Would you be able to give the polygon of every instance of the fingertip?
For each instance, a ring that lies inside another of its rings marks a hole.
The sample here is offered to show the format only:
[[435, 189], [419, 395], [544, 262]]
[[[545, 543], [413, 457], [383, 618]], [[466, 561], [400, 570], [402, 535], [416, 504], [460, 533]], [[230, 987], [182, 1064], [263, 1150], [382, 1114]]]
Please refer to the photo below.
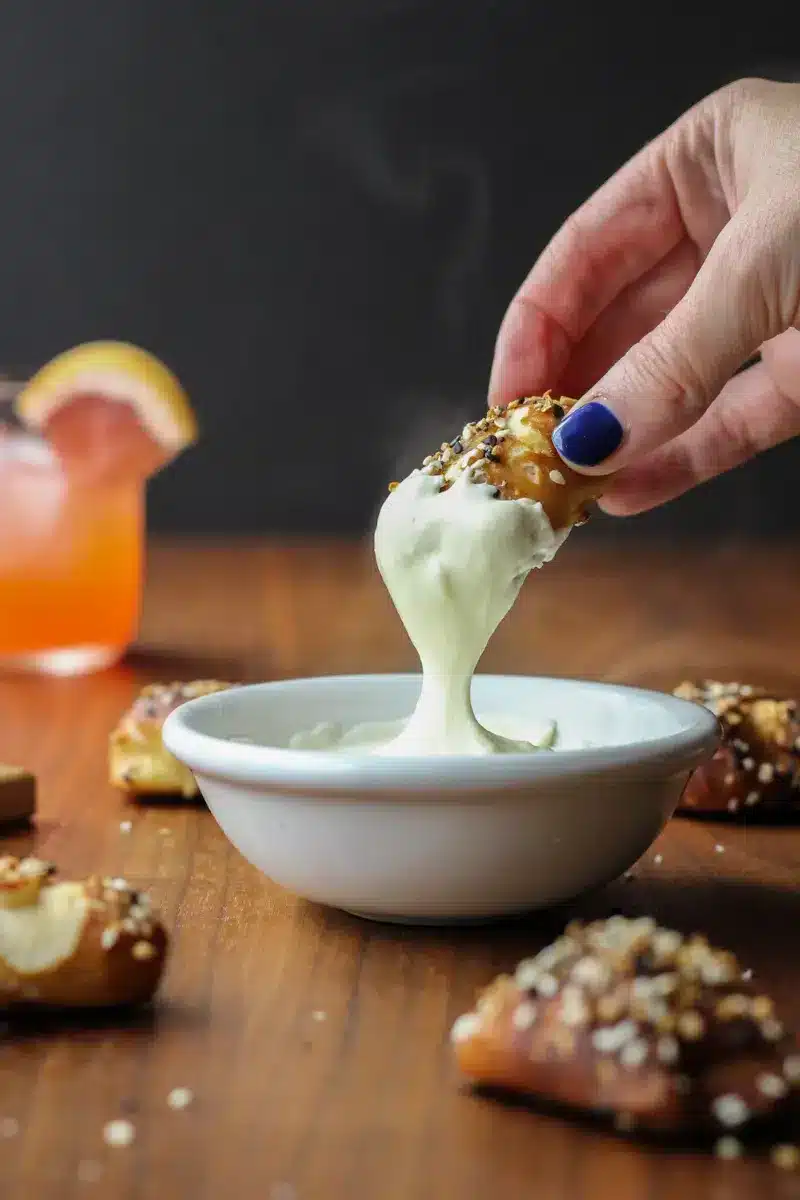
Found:
[[506, 313], [497, 336], [489, 382], [489, 398], [491, 404], [504, 406], [519, 397], [544, 392], [548, 387], [555, 388], [569, 359], [571, 345], [565, 332], [554, 318], [541, 308], [517, 295]]
[[556, 428], [553, 434], [553, 443], [559, 455], [573, 470], [585, 474], [607, 474], [613, 467], [613, 459], [623, 443], [625, 433], [622, 423], [602, 397], [593, 396], [577, 404]]

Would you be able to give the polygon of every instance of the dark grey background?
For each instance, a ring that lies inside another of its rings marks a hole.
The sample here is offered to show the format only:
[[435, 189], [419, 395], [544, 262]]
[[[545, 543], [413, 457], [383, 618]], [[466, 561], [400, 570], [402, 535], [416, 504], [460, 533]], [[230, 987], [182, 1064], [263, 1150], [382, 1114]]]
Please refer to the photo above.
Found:
[[[0, 364], [37, 363], [69, 344], [100, 336], [134, 339], [163, 356], [184, 379], [201, 414], [204, 440], [152, 485], [151, 524], [164, 531], [359, 531], [369, 526], [388, 477], [480, 409], [498, 321], [513, 290], [558, 223], [625, 158], [701, 95], [730, 78], [756, 71], [786, 78], [800, 59], [800, 20], [789, 2], [740, 11], [715, 3], [660, 6], [416, 0], [5, 0], [0, 7], [0, 264]], [[631, 522], [598, 522], [598, 534], [795, 530], [800, 519], [791, 499], [800, 450], [795, 444], [657, 514]]]

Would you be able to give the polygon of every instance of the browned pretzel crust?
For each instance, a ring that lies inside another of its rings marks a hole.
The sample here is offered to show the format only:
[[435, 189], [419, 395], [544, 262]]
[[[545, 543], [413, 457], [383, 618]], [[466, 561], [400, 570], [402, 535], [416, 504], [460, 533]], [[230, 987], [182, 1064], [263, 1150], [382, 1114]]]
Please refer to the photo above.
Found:
[[459, 1019], [452, 1032], [457, 1063], [464, 1075], [475, 1084], [496, 1087], [615, 1117], [620, 1127], [674, 1133], [704, 1128], [733, 1130], [774, 1113], [786, 1100], [791, 1086], [800, 1080], [800, 1057], [776, 1016], [772, 1001], [744, 983], [734, 955], [711, 947], [702, 935], [685, 937], [646, 918], [614, 917], [587, 925], [571, 924], [563, 936], [532, 959], [519, 964], [514, 977], [500, 976], [482, 995], [475, 1011]]
[[196, 697], [227, 689], [231, 684], [209, 680], [185, 683], [152, 684], [145, 687], [109, 737], [109, 774], [111, 785], [134, 795], [181, 796], [188, 799], [198, 796], [198, 789], [192, 772], [165, 748], [162, 738], [163, 725], [168, 715], [182, 703]]
[[93, 876], [81, 881], [53, 881], [54, 867], [35, 858], [18, 859], [11, 856], [0, 858], [0, 1007], [40, 1006], [64, 1008], [89, 1008], [139, 1004], [151, 999], [161, 979], [167, 951], [167, 934], [145, 895], [130, 887], [125, 880]]
[[708, 707], [719, 719], [723, 736], [722, 744], [712, 759], [692, 773], [678, 810], [698, 814], [709, 813], [750, 814], [755, 808], [774, 814], [782, 812], [800, 812], [800, 722], [797, 700], [746, 685], [706, 681], [701, 683], [685, 682], [675, 689], [676, 695]]
[[476, 482], [488, 483], [498, 489], [498, 497], [506, 499], [529, 499], [540, 502], [554, 530], [585, 522], [588, 517], [587, 504], [601, 494], [604, 483], [602, 478], [585, 476], [571, 470], [558, 455], [553, 445], [552, 433], [576, 401], [547, 393], [541, 397], [531, 397], [515, 400], [505, 409], [493, 406], [481, 420], [465, 426], [461, 434], [424, 460], [422, 471], [442, 477], [442, 489], [446, 490], [461, 472], [470, 469]]

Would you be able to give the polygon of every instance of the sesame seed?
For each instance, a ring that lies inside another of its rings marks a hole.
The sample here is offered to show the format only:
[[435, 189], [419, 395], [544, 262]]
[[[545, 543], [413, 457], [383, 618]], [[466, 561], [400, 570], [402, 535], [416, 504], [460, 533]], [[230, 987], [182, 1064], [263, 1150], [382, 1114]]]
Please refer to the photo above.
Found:
[[681, 1037], [689, 1041], [697, 1041], [702, 1037], [705, 1031], [705, 1023], [701, 1014], [693, 1010], [688, 1011], [679, 1015], [677, 1022], [677, 1030]]
[[554, 975], [548, 973], [541, 976], [535, 986], [539, 994], [545, 997], [551, 997], [555, 996], [558, 990], [558, 981]]
[[127, 820], [121, 822], [119, 826], [120, 832], [124, 834], [130, 833], [132, 829], [132, 821]]
[[759, 1092], [766, 1097], [772, 1099], [779, 1099], [785, 1096], [788, 1090], [786, 1083], [777, 1074], [761, 1074], [756, 1081], [756, 1086]]
[[745, 805], [749, 807], [757, 804], [760, 799], [760, 793], [756, 791], [752, 791], [745, 797]]
[[731, 1136], [726, 1136], [718, 1140], [715, 1144], [714, 1150], [717, 1157], [723, 1160], [729, 1161], [734, 1160], [740, 1157], [742, 1153], [742, 1145], [737, 1139]]
[[653, 859], [654, 865], [660, 865], [663, 861], [663, 855], [659, 854], [656, 854]]
[[586, 1024], [590, 1017], [589, 1007], [580, 988], [574, 985], [566, 985], [563, 991], [561, 999], [561, 1016], [564, 1023], [570, 1026], [581, 1026]]
[[316, 1010], [311, 1013], [312, 1020], [318, 1023], [321, 1023], [327, 1020], [327, 1013], [321, 1010]]
[[779, 1169], [790, 1171], [795, 1170], [800, 1164], [800, 1151], [796, 1146], [789, 1144], [781, 1144], [774, 1147], [770, 1153], [770, 1159], [773, 1165]]
[[648, 1044], [642, 1039], [636, 1039], [623, 1046], [619, 1056], [622, 1065], [634, 1069], [642, 1065], [645, 1061], [648, 1055]]
[[535, 988], [542, 970], [535, 959], [522, 960], [518, 966], [515, 973], [515, 983], [520, 990], [527, 991], [531, 990]]
[[740, 800], [736, 797], [732, 797], [727, 804], [727, 808], [729, 812], [734, 813], [737, 811], [740, 805]]
[[551, 469], [548, 474], [551, 481], [555, 484], [564, 486], [566, 484], [566, 480], [562, 472], [557, 469]]
[[711, 1105], [712, 1113], [720, 1124], [730, 1127], [736, 1127], [746, 1122], [750, 1115], [750, 1110], [741, 1097], [734, 1093], [727, 1093], [715, 1098]]
[[725, 852], [725, 848], [723, 844], [716, 843], [714, 848], [715, 852], [720, 854]]
[[793, 1083], [800, 1082], [800, 1055], [791, 1055], [784, 1060], [783, 1067], [783, 1073], [788, 1080]]
[[773, 1013], [773, 1005], [771, 1000], [768, 996], [760, 995], [755, 998], [752, 1003], [752, 1010], [753, 1016], [757, 1019], [765, 1019], [771, 1017]]
[[681, 979], [677, 973], [669, 972], [653, 977], [652, 986], [653, 993], [658, 996], [668, 996], [677, 990]]
[[457, 1019], [454, 1024], [451, 1031], [451, 1041], [455, 1044], [467, 1041], [478, 1033], [482, 1026], [482, 1020], [476, 1012], [464, 1014]]
[[156, 951], [153, 945], [148, 941], [140, 940], [133, 945], [131, 953], [134, 959], [138, 961], [145, 961], [155, 957]]
[[517, 1007], [514, 1012], [512, 1019], [512, 1026], [518, 1031], [522, 1032], [528, 1030], [536, 1022], [537, 1010], [535, 1005], [528, 1001], [523, 1000]]
[[724, 783], [726, 786], [730, 786], [734, 784], [736, 780], [736, 777], [734, 773], [728, 773], [724, 778]]
[[17, 1119], [12, 1117], [0, 1118], [0, 1138], [5, 1139], [10, 1139], [16, 1137], [19, 1132], [20, 1127]]
[[578, 960], [572, 969], [571, 976], [574, 981], [587, 987], [594, 991], [599, 991], [608, 986], [611, 975], [610, 969], [607, 964], [596, 958], [588, 956]]
[[664, 929], [656, 932], [653, 936], [653, 949], [659, 958], [666, 959], [672, 958], [679, 950], [683, 940], [682, 935], [676, 931]]
[[741, 979], [746, 982], [749, 982], [753, 977], [753, 970], [748, 968], [742, 971], [741, 975]]
[[659, 1038], [656, 1047], [656, 1054], [659, 1061], [670, 1066], [678, 1060], [680, 1053], [680, 1047], [678, 1041], [670, 1035], [666, 1035]]
[[135, 1128], [130, 1121], [123, 1119], [109, 1121], [104, 1127], [103, 1139], [109, 1147], [120, 1148], [130, 1146], [135, 1139]]
[[106, 928], [102, 931], [101, 938], [101, 945], [104, 950], [108, 951], [115, 945], [119, 938], [119, 930], [115, 927], [111, 926]]
[[194, 1095], [190, 1088], [183, 1087], [176, 1087], [171, 1090], [167, 1097], [167, 1105], [174, 1110], [183, 1110], [190, 1106], [194, 1099]]
[[755, 768], [755, 760], [751, 757], [745, 757], [742, 762], [742, 766], [745, 770], [749, 771]]
[[171, 833], [171, 829], [168, 827], [161, 827], [158, 831], [161, 836], [167, 836]]
[[765, 762], [759, 766], [758, 773], [758, 778], [761, 783], [768, 784], [773, 780], [775, 772], [774, 766], [771, 763]]
[[761, 1022], [761, 1032], [765, 1039], [769, 1041], [779, 1041], [784, 1033], [784, 1028], [780, 1021], [770, 1017]]
[[735, 993], [724, 997], [717, 1004], [715, 1010], [715, 1015], [721, 1020], [733, 1019], [743, 1016], [750, 1012], [751, 1004], [750, 999], [744, 995]]
[[601, 1053], [613, 1053], [619, 1050], [629, 1041], [636, 1037], [637, 1031], [637, 1026], [632, 1020], [626, 1019], [611, 1027], [602, 1027], [595, 1030], [592, 1034], [592, 1045]]

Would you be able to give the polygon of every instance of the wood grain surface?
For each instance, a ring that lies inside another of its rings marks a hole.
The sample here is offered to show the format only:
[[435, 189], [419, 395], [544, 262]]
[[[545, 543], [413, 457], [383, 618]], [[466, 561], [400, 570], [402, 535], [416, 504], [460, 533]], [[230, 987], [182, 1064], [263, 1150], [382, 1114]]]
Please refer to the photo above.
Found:
[[[75, 682], [26, 678], [0, 679], [0, 760], [25, 764], [38, 775], [40, 812], [35, 832], [4, 837], [4, 849], [34, 849], [70, 873], [99, 868], [147, 888], [174, 930], [173, 952], [160, 999], [152, 1013], [104, 1020], [14, 1020], [0, 1039], [0, 1195], [5, 1200], [219, 1200], [628, 1200], [719, 1200], [800, 1196], [800, 1176], [780, 1172], [761, 1159], [724, 1163], [704, 1152], [646, 1147], [557, 1117], [476, 1098], [462, 1089], [453, 1074], [447, 1041], [450, 1025], [492, 976], [543, 945], [574, 915], [651, 914], [686, 931], [698, 928], [736, 951], [795, 1024], [800, 1024], [800, 829], [674, 821], [637, 867], [634, 882], [619, 882], [566, 908], [499, 925], [459, 930], [386, 928], [307, 904], [273, 886], [236, 854], [202, 806], [127, 804], [106, 783], [106, 735], [144, 681], [211, 676], [254, 680], [293, 675], [414, 668], [414, 657], [378, 580], [366, 544], [185, 544], [153, 546], [141, 644], [125, 665]], [[792, 547], [598, 551], [576, 535], [553, 564], [534, 577], [487, 653], [483, 669], [570, 675], [669, 687], [686, 674], [707, 674], [800, 689], [800, 553]], [[131, 1121], [137, 1137], [127, 1149], [105, 1146], [102, 1127], [116, 1117]], [[192, 1105], [173, 1111], [166, 1098], [176, 1086], [192, 1089]]]

